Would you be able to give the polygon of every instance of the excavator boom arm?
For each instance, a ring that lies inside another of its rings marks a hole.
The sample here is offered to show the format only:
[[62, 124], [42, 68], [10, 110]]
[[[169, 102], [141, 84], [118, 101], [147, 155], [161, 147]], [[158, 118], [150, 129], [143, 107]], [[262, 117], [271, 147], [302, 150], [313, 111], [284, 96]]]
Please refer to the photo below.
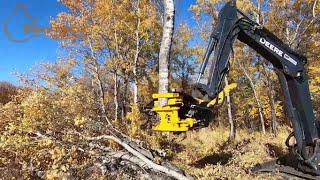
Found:
[[[160, 131], [181, 132], [206, 127], [213, 118], [216, 109], [223, 104], [225, 95], [235, 88], [236, 84], [230, 84], [224, 87], [223, 79], [229, 70], [229, 60], [232, 53], [235, 40], [239, 40], [254, 50], [272, 64], [278, 76], [283, 93], [287, 116], [290, 120], [292, 124], [294, 132], [289, 136], [286, 143], [294, 154], [296, 158], [299, 170], [320, 177], [320, 151], [319, 128], [313, 110], [309, 87], [307, 74], [304, 67], [307, 61], [305, 57], [293, 50], [268, 30], [252, 20], [238, 9], [234, 0], [226, 4], [221, 10], [204, 57], [197, 82], [191, 95], [181, 92], [176, 92], [160, 94], [154, 94], [153, 104], [152, 108], [144, 108], [144, 111], [152, 115], [156, 115], [156, 119], [160, 119], [160, 121], [154, 130]], [[165, 106], [159, 106], [158, 98], [167, 98], [169, 103]], [[294, 136], [296, 140], [296, 145], [289, 145], [289, 139]]]
[[[203, 97], [214, 99], [223, 88], [223, 79], [229, 69], [229, 59], [233, 50], [232, 47], [236, 39], [246, 44], [271, 63], [276, 71], [284, 94], [285, 104], [287, 114], [292, 123], [297, 144], [296, 145], [297, 156], [309, 167], [314, 171], [319, 173], [319, 155], [316, 151], [319, 146], [319, 138], [318, 125], [314, 114], [311, 100], [307, 75], [304, 66], [307, 61], [305, 57], [295, 52], [278, 38], [268, 30], [252, 20], [236, 8], [235, 1], [231, 1], [225, 5], [221, 11], [216, 25], [211, 36], [209, 45], [207, 49], [205, 57], [201, 67], [200, 74], [193, 95], [198, 97], [199, 93]], [[204, 76], [206, 68], [209, 68], [209, 76], [206, 84], [200, 83]]]

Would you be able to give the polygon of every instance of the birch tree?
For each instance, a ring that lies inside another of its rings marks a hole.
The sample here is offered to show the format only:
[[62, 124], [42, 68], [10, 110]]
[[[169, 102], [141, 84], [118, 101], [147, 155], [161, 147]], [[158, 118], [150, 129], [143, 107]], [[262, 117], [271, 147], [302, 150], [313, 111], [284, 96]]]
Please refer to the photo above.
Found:
[[[168, 92], [169, 80], [169, 66], [170, 54], [174, 29], [174, 18], [175, 14], [174, 5], [174, 1], [172, 0], [164, 0], [163, 3], [164, 3], [164, 7], [163, 32], [160, 50], [159, 57], [159, 93], [166, 93]], [[159, 106], [165, 106], [167, 103], [167, 99], [160, 99], [159, 102]]]

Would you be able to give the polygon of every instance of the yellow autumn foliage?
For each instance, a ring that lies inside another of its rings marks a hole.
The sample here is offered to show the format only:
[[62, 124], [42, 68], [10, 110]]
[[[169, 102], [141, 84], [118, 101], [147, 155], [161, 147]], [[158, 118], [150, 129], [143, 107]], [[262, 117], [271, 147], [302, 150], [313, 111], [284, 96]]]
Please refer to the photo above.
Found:
[[[24, 86], [18, 89], [13, 97], [5, 96], [0, 104], [0, 177], [9, 177], [13, 179], [128, 179], [125, 171], [119, 170], [115, 176], [112, 172], [102, 173], [101, 167], [96, 165], [107, 160], [100, 158], [105, 154], [83, 137], [93, 137], [107, 134], [108, 127], [112, 126], [123, 133], [144, 142], [154, 149], [163, 149], [167, 155], [164, 161], [169, 161], [180, 167], [197, 179], [279, 179], [268, 175], [254, 175], [250, 173], [250, 168], [259, 163], [282, 156], [287, 150], [283, 143], [291, 130], [289, 121], [286, 117], [280, 87], [271, 65], [241, 43], [237, 43], [234, 48], [235, 52], [231, 59], [231, 69], [228, 77], [230, 82], [240, 83], [238, 89], [230, 94], [233, 119], [236, 126], [236, 137], [234, 141], [229, 140], [227, 105], [223, 105], [217, 112], [211, 123], [210, 127], [181, 134], [172, 134], [152, 131], [148, 126], [155, 125], [155, 120], [140, 112], [141, 106], [151, 102], [153, 93], [158, 91], [158, 54], [162, 29], [161, 8], [151, 0], [132, 1], [90, 0], [86, 1], [68, 0], [60, 0], [70, 11], [61, 13], [51, 21], [53, 30], [48, 36], [61, 41], [61, 47], [67, 57], [61, 57], [52, 63], [41, 63], [31, 71], [19, 76]], [[310, 88], [315, 111], [319, 116], [320, 110], [319, 21], [313, 20], [312, 7], [314, 1], [291, 0], [275, 0], [272, 4], [262, 0], [263, 7], [261, 14], [264, 25], [295, 50], [305, 55], [309, 61], [306, 67], [309, 76]], [[189, 9], [199, 23], [205, 23], [198, 29], [183, 23], [178, 25], [172, 45], [170, 87], [190, 93], [198, 66], [205, 51], [204, 44], [210, 34], [210, 26], [216, 23], [218, 12], [226, 0], [197, 0]], [[257, 1], [245, 0], [238, 0], [238, 6], [243, 12], [250, 13], [251, 18], [257, 18], [258, 10]], [[105, 141], [96, 144], [101, 148], [110, 148], [121, 152], [122, 147], [117, 143]], [[278, 126], [277, 136], [271, 133], [274, 116], [273, 109]], [[260, 107], [267, 131], [266, 134], [261, 133]], [[314, 7], [318, 19], [320, 2]], [[275, 106], [271, 106], [270, 91], [272, 93]], [[137, 87], [136, 94], [133, 87]], [[300, 29], [296, 26], [300, 23]]]

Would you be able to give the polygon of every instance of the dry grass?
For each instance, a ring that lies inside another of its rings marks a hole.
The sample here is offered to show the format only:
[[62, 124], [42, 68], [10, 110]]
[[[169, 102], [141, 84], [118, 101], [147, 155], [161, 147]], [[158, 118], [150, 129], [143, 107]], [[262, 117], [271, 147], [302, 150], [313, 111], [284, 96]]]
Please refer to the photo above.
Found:
[[196, 132], [189, 132], [186, 134], [182, 134], [174, 138], [174, 142], [181, 148], [172, 148], [176, 150], [172, 160], [177, 165], [186, 169], [186, 171], [197, 179], [266, 179], [279, 179], [281, 178], [269, 175], [254, 175], [249, 171], [254, 165], [274, 159], [283, 155], [286, 153], [286, 148], [284, 143], [290, 131], [288, 128], [281, 128], [277, 137], [275, 138], [272, 134], [252, 133], [242, 130], [237, 131], [237, 138], [232, 142], [228, 141], [228, 134], [229, 132], [227, 128], [219, 128], [209, 129], [202, 129]]

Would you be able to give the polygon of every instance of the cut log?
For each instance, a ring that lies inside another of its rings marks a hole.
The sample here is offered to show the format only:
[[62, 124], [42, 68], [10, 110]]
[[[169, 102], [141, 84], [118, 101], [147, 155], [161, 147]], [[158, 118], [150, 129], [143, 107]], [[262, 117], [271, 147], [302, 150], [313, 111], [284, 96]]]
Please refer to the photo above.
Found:
[[178, 172], [167, 167], [159, 165], [155, 163], [133, 148], [118, 138], [113, 136], [105, 135], [101, 135], [103, 136], [93, 137], [87, 137], [87, 140], [92, 140], [90, 141], [97, 140], [101, 140], [105, 139], [107, 140], [111, 140], [117, 143], [122, 146], [129, 152], [144, 162], [148, 167], [161, 172], [168, 175], [173, 177], [179, 180], [188, 180], [192, 179], [192, 178]]

